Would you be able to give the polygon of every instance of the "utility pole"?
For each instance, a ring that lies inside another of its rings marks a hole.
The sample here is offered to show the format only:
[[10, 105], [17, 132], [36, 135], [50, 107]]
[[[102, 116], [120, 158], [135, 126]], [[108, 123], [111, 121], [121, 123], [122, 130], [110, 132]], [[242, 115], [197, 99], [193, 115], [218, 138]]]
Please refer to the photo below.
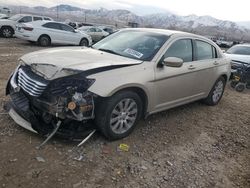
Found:
[[59, 21], [59, 8], [57, 4], [56, 8], [57, 14], [57, 21]]

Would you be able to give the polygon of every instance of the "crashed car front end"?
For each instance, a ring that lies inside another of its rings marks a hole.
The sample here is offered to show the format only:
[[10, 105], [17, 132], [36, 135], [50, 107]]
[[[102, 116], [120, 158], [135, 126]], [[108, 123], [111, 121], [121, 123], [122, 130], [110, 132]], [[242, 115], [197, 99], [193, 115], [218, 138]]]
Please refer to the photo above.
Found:
[[63, 71], [67, 72], [67, 76], [59, 77], [51, 80], [47, 79], [36, 71], [32, 66], [21, 63], [9, 79], [6, 90], [6, 95], [10, 95], [11, 100], [10, 103], [11, 107], [10, 112], [10, 116], [20, 125], [32, 131], [43, 135], [47, 135], [54, 129], [57, 122], [61, 120], [62, 125], [58, 133], [65, 137], [78, 137], [74, 133], [81, 132], [75, 130], [85, 126], [83, 125], [86, 120], [94, 119], [94, 99], [96, 95], [88, 91], [88, 88], [96, 81], [93, 79], [87, 79], [85, 71], [61, 70], [61, 75]]

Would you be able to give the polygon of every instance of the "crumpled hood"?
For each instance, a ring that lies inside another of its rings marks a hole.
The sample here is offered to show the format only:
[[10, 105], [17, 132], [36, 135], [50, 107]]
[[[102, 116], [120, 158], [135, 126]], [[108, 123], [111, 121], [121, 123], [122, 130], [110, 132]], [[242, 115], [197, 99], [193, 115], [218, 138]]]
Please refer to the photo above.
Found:
[[247, 55], [243, 55], [231, 54], [225, 53], [226, 57], [230, 58], [232, 61], [238, 61], [246, 63], [250, 63], [250, 54], [249, 56]]
[[25, 55], [20, 58], [24, 63], [31, 66], [33, 70], [44, 77], [49, 80], [54, 79], [60, 77], [67, 76], [68, 72], [64, 70], [74, 70], [83, 71], [95, 69], [104, 67], [108, 67], [133, 65], [142, 63], [142, 61], [136, 60], [105, 52], [94, 49], [82, 47], [64, 47], [60, 48], [53, 48], [39, 51], [31, 53]]

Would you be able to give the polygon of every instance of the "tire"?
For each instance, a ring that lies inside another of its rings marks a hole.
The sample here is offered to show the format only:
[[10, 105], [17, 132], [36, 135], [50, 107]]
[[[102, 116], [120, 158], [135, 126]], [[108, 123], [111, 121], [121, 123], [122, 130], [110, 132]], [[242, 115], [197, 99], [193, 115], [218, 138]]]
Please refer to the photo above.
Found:
[[245, 89], [245, 84], [241, 83], [238, 83], [235, 87], [236, 91], [241, 92], [243, 92]]
[[79, 44], [79, 46], [84, 46], [88, 47], [89, 45], [89, 44], [88, 40], [84, 38], [84, 39], [81, 40]]
[[102, 101], [97, 105], [95, 115], [96, 115], [95, 122], [97, 126], [106, 138], [110, 140], [115, 140], [123, 138], [128, 136], [134, 129], [138, 121], [141, 117], [142, 113], [142, 101], [140, 97], [135, 92], [129, 91], [122, 91]]
[[38, 40], [39, 45], [44, 47], [52, 45], [51, 44], [51, 40], [49, 36], [43, 35], [44, 36], [40, 36]]
[[218, 104], [221, 99], [223, 95], [226, 83], [225, 79], [222, 76], [218, 78], [215, 83], [213, 87], [209, 93], [209, 95], [202, 101], [206, 104], [210, 106], [213, 106]]
[[13, 28], [12, 28], [8, 26], [5, 26], [1, 28], [1, 32], [0, 32], [2, 36], [6, 38], [10, 38], [13, 37], [14, 33], [14, 32]]
[[234, 88], [235, 88], [238, 83], [238, 81], [231, 81], [230, 84], [231, 87]]

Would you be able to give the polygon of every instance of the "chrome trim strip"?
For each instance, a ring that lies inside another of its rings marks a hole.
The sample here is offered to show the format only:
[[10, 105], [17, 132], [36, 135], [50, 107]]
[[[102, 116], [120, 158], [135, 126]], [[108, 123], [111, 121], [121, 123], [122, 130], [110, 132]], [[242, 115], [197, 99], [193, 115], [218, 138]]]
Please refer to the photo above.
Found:
[[21, 69], [20, 68], [18, 72], [21, 74], [23, 74], [23, 76], [27, 78], [29, 81], [42, 87], [46, 87], [47, 85], [38, 81], [34, 81]]

